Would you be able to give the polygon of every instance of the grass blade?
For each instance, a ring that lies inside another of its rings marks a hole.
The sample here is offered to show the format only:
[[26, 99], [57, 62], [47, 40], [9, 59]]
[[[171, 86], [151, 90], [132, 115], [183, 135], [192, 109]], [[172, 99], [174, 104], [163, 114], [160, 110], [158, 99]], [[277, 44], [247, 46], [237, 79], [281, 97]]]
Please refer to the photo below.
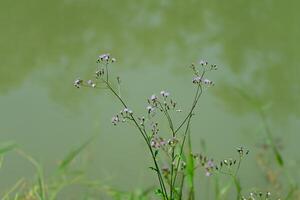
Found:
[[46, 188], [44, 178], [43, 169], [41, 165], [32, 157], [24, 152], [18, 149], [17, 148], [17, 153], [29, 161], [35, 168], [37, 173], [38, 179], [38, 190], [37, 195], [41, 200], [45, 200], [47, 199], [46, 194]]
[[59, 169], [62, 170], [66, 170], [68, 167], [77, 156], [91, 143], [94, 139], [96, 135], [94, 135], [91, 137], [85, 142], [76, 148], [70, 151], [65, 158], [64, 158], [59, 166]]
[[7, 143], [5, 144], [1, 144], [0, 147], [0, 157], [3, 153], [4, 154], [7, 152], [12, 150], [16, 148], [17, 145], [14, 143]]

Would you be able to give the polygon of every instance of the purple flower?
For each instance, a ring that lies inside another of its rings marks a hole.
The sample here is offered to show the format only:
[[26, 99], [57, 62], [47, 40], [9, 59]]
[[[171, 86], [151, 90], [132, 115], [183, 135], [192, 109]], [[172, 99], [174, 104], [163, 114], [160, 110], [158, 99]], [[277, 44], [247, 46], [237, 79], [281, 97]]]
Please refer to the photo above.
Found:
[[101, 61], [105, 60], [103, 61], [108, 61], [110, 57], [110, 54], [106, 53], [107, 54], [103, 54], [99, 56], [99, 58]]
[[212, 168], [215, 166], [213, 162], [213, 160], [208, 160], [207, 165], [207, 167]]

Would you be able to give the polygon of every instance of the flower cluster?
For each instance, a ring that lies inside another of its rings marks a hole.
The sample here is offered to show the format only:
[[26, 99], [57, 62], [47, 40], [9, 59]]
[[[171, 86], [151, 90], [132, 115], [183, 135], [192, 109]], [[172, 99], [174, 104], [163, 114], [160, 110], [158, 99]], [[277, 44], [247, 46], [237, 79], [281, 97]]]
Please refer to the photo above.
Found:
[[158, 124], [157, 122], [152, 124], [152, 128], [151, 131], [153, 135], [157, 135], [159, 131]]
[[231, 159], [225, 159], [221, 161], [220, 162], [219, 168], [217, 165], [216, 168], [218, 169], [223, 167], [225, 167], [223, 166], [230, 167], [236, 164], [236, 159], [235, 159], [229, 158]]
[[193, 83], [195, 84], [199, 84], [203, 83], [205, 85], [209, 86], [213, 86], [214, 84], [211, 80], [205, 79], [201, 78], [203, 77], [198, 76], [196, 78], [195, 76], [192, 80]]
[[175, 147], [178, 143], [179, 142], [177, 138], [173, 137], [167, 140], [166, 140], [161, 137], [157, 135], [153, 135], [151, 139], [151, 147], [157, 149], [164, 148], [164, 147], [167, 149], [163, 149], [167, 151], [169, 147]]
[[242, 197], [242, 200], [254, 200], [258, 199], [263, 200], [269, 200], [271, 196], [271, 193], [269, 192], [250, 192], [249, 197]]
[[207, 61], [203, 60], [200, 60], [199, 64], [203, 67], [205, 67], [205, 70], [209, 70], [209, 71], [213, 70], [217, 70], [217, 66], [214, 64], [209, 65]]
[[98, 63], [97, 69], [95, 73], [95, 78], [96, 80], [92, 80], [90, 79], [86, 81], [83, 80], [79, 78], [74, 81], [74, 87], [79, 88], [82, 86], [91, 87], [91, 88], [95, 88], [97, 87], [97, 83], [96, 83], [97, 79], [103, 78], [102, 77], [105, 73], [109, 73], [107, 71], [107, 66], [109, 63], [113, 63], [117, 60], [116, 59], [111, 57], [110, 54], [106, 53], [99, 56], [96, 63]]
[[91, 80], [87, 80], [86, 82], [81, 79], [76, 79], [74, 82], [74, 87], [79, 88], [82, 86], [86, 86], [94, 88], [96, 87], [96, 83], [95, 82]]
[[197, 166], [200, 166], [204, 168], [205, 170], [205, 174], [206, 176], [210, 176], [212, 175], [214, 170], [216, 169], [215, 166], [216, 166], [213, 160], [214, 159], [208, 159], [207, 156], [203, 156], [202, 154], [194, 154], [193, 156], [196, 161]]
[[249, 154], [249, 150], [245, 149], [243, 148], [245, 147], [239, 147], [238, 146], [237, 151], [240, 157], [244, 157], [242, 156], [247, 155]]
[[133, 111], [127, 108], [124, 108], [124, 109], [120, 111], [120, 115], [118, 114], [114, 116], [113, 116], [111, 121], [113, 125], [117, 125], [120, 122], [126, 122], [126, 119], [132, 119]]
[[209, 65], [207, 61], [203, 60], [202, 59], [199, 63], [199, 64], [201, 68], [201, 74], [197, 69], [194, 63], [193, 65], [192, 63], [191, 67], [194, 72], [195, 76], [196, 75], [192, 80], [193, 83], [196, 84], [203, 84], [207, 86], [213, 86], [214, 84], [214, 82], [206, 78], [204, 78], [204, 74], [208, 71], [217, 70], [217, 66], [214, 64]]
[[83, 83], [83, 80], [79, 78], [75, 80], [73, 85], [75, 86], [73, 87], [80, 88]]
[[99, 55], [98, 60], [97, 58], [97, 63], [105, 62], [106, 63], [111, 62], [112, 63], [116, 61], [116, 59], [111, 57], [109, 53], [104, 53], [106, 54]]
[[98, 69], [95, 73], [96, 79], [97, 79], [101, 78], [104, 74], [105, 72], [104, 68], [100, 68], [102, 69]]
[[175, 108], [177, 104], [171, 97], [170, 99], [170, 93], [166, 91], [162, 90], [160, 93], [160, 94], [162, 98], [160, 98], [154, 94], [147, 100], [149, 105], [146, 108], [148, 112], [148, 114], [155, 114], [155, 109], [157, 109], [161, 111], [173, 109], [175, 109]]
[[248, 155], [249, 151], [243, 147], [239, 147], [238, 149], [237, 147], [237, 151], [239, 155], [238, 159], [239, 160], [230, 158], [228, 159], [224, 159], [220, 161], [219, 165], [217, 165], [216, 164], [215, 169], [220, 171], [221, 173], [230, 174], [232, 175], [232, 173], [234, 170], [236, 174], [239, 169], [240, 165], [240, 164], [242, 160], [245, 155]]
[[159, 149], [167, 145], [167, 142], [161, 137], [156, 136], [152, 137], [152, 138], [150, 143], [152, 148], [157, 149]]

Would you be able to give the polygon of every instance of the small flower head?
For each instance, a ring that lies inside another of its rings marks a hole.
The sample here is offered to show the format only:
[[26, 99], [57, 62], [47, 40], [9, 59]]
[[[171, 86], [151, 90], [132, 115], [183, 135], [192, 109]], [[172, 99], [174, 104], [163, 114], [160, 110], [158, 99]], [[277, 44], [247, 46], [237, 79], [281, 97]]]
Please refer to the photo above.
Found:
[[200, 65], [205, 66], [209, 63], [208, 62], [204, 60], [201, 60], [199, 63]]
[[87, 83], [88, 85], [94, 88], [96, 87], [96, 82], [95, 84], [92, 80], [88, 80]]
[[100, 54], [99, 59], [102, 61], [108, 61], [110, 57], [110, 54], [106, 53], [101, 55]]
[[154, 93], [153, 96], [152, 94], [150, 98], [152, 102], [156, 102], [158, 98], [157, 97]]
[[218, 69], [217, 66], [218, 65], [212, 64], [210, 70], [217, 70]]
[[96, 76], [96, 78], [100, 78], [103, 74], [104, 76], [104, 68], [102, 68], [100, 69], [95, 72]]
[[78, 80], [77, 78], [74, 82], [74, 86], [77, 88], [80, 88], [81, 84], [82, 86], [83, 80], [78, 78]]
[[206, 162], [207, 167], [212, 168], [215, 166], [213, 162], [213, 160], [209, 159], [211, 160], [208, 160], [207, 164]]
[[194, 84], [198, 84], [201, 83], [202, 79], [201, 81], [201, 77], [197, 76], [198, 77], [194, 77], [192, 80], [192, 81]]
[[204, 79], [203, 82], [205, 85], [213, 85], [215, 84], [211, 81], [207, 79]]
[[170, 93], [165, 91], [161, 91], [160, 93], [164, 98], [168, 98], [166, 97], [170, 96]]
[[120, 119], [118, 115], [114, 116], [113, 116], [111, 121], [113, 125], [117, 125], [118, 122], [120, 122]]
[[177, 138], [174, 137], [170, 139], [169, 138], [168, 143], [171, 147], [175, 147], [178, 142], [179, 142]]
[[212, 173], [208, 170], [206, 170], [205, 173], [206, 176], [208, 177], [212, 175]]
[[154, 108], [152, 106], [148, 105], [146, 108], [148, 112], [148, 114], [149, 114], [154, 111]]
[[105, 54], [100, 55], [97, 60], [97, 63], [103, 62], [107, 64], [108, 64], [108, 62], [114, 63], [115, 61], [116, 63], [116, 59], [111, 57], [109, 53], [105, 53]]
[[152, 148], [158, 149], [163, 148], [166, 144], [165, 140], [161, 137], [158, 137], [156, 136], [152, 138], [150, 144]]
[[124, 108], [124, 109], [120, 111], [121, 116], [124, 118], [128, 117], [132, 115], [133, 115], [133, 111], [127, 108]]

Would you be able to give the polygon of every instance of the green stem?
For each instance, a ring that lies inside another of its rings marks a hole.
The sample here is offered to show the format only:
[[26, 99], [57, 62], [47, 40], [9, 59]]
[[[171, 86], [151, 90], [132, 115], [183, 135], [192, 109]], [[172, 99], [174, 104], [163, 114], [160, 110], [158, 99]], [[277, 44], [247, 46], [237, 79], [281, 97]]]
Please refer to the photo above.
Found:
[[[133, 115], [130, 116], [133, 118], [131, 118], [134, 123], [142, 135], [150, 151], [153, 161], [155, 165], [156, 170], [158, 177], [160, 185], [164, 198], [168, 200], [168, 195], [166, 189], [161, 173], [160, 169], [157, 162], [156, 158], [152, 149], [151, 146], [150, 142], [147, 136], [140, 127], [137, 122]], [[109, 89], [119, 100], [125, 108], [129, 108], [128, 107], [121, 97], [115, 91], [111, 86], [109, 82], [104, 80], [104, 81]], [[108, 75], [108, 72], [107, 73]]]
[[[191, 108], [190, 111], [183, 121], [175, 131], [175, 135], [177, 133], [186, 122], [188, 119], [191, 114], [192, 116], [193, 111], [195, 108], [200, 97], [202, 93], [202, 87], [200, 83], [199, 83], [197, 88], [195, 97]], [[202, 79], [205, 73], [205, 71], [203, 71], [201, 75], [201, 79]], [[200, 91], [200, 95], [199, 93]]]

